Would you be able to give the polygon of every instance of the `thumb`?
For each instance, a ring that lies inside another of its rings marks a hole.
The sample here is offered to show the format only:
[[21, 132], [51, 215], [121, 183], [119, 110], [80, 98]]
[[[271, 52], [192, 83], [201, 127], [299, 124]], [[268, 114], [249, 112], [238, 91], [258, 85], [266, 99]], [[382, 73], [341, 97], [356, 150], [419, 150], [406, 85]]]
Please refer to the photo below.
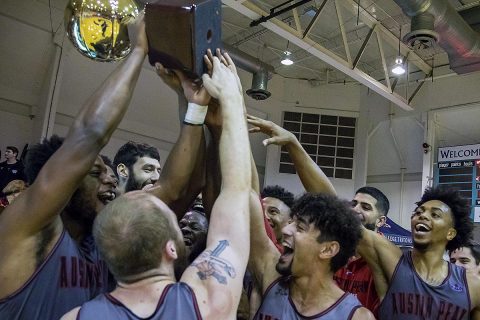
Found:
[[175, 69], [172, 70], [179, 79], [181, 81], [182, 85], [186, 79], [187, 79], [185, 75], [182, 71]]

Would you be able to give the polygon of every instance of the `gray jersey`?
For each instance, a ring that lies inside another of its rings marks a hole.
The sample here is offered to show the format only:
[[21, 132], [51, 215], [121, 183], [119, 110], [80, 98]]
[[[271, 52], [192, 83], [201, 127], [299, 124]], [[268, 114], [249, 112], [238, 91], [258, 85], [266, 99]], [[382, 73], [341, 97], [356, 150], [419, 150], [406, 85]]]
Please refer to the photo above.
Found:
[[27, 320], [39, 319], [56, 320], [70, 310], [93, 298], [99, 293], [107, 291], [108, 279], [108, 273], [106, 265], [100, 258], [93, 241], [93, 237], [88, 237], [79, 247], [64, 229], [53, 249], [45, 260], [37, 269], [27, 282], [18, 290], [4, 299], [0, 300], [0, 319], [18, 320], [23, 319]]
[[[187, 320], [202, 319], [194, 292], [187, 284], [180, 282], [166, 286], [159, 299], [156, 309], [152, 315], [147, 318], [150, 320], [158, 320], [162, 319], [167, 320]], [[82, 306], [76, 320], [107, 319], [143, 319], [135, 315], [129, 308], [109, 294], [102, 294], [93, 300], [86, 303]]]
[[410, 252], [405, 252], [401, 258], [395, 270], [390, 283], [389, 288], [380, 306], [379, 319], [397, 320], [434, 319], [441, 319], [458, 320], [470, 319], [470, 312], [471, 308], [465, 269], [452, 264], [448, 263], [449, 272], [445, 280], [439, 286], [433, 286], [428, 284], [422, 280], [415, 270]]
[[320, 313], [312, 316], [305, 316], [299, 313], [289, 295], [289, 277], [281, 277], [272, 283], [266, 291], [261, 305], [254, 318], [256, 320], [297, 320], [306, 319], [313, 320], [317, 319], [328, 320], [344, 320], [351, 319], [355, 311], [362, 306], [356, 297], [352, 294], [346, 293], [331, 306], [327, 309]]

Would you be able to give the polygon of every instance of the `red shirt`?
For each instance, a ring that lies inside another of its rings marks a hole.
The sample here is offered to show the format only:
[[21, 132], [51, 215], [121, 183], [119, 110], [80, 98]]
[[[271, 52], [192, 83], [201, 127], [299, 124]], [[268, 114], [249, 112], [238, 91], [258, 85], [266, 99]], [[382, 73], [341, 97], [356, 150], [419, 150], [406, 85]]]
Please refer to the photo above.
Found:
[[372, 273], [366, 261], [361, 257], [358, 259], [352, 258], [346, 266], [340, 269], [335, 273], [334, 278], [341, 289], [347, 292], [355, 294], [360, 302], [373, 313], [376, 318], [378, 318], [378, 308], [380, 304], [380, 300], [377, 294]]

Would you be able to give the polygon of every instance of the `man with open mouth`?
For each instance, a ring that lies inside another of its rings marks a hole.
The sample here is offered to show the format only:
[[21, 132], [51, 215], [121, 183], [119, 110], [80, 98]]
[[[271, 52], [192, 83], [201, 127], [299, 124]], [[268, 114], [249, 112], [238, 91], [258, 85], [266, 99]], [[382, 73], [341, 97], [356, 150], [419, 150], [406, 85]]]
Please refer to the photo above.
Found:
[[446, 249], [451, 251], [466, 245], [471, 236], [473, 226], [469, 216], [469, 206], [467, 200], [461, 197], [458, 191], [441, 187], [427, 188], [411, 217], [411, 224], [413, 243], [413, 250], [404, 253], [396, 246], [383, 237], [371, 231], [364, 228], [358, 248], [359, 253], [366, 259], [373, 271], [375, 281], [388, 284], [377, 293], [383, 300], [380, 306], [379, 319], [480, 319], [480, 280], [478, 276], [443, 259], [444, 253]]

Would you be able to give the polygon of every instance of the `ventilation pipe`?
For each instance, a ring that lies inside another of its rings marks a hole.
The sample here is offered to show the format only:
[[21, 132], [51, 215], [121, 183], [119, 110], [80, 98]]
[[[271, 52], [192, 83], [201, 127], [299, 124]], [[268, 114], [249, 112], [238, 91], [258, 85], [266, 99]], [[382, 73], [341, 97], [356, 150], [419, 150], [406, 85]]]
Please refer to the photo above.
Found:
[[223, 43], [223, 47], [229, 54], [236, 65], [238, 67], [244, 70], [253, 74], [252, 83], [251, 88], [246, 91], [247, 95], [257, 100], [264, 100], [270, 97], [271, 93], [267, 89], [268, 80], [273, 76], [274, 70], [272, 66], [265, 63], [256, 58], [249, 55], [238, 49], [227, 44]]
[[404, 40], [415, 48], [415, 44], [422, 49], [430, 46], [438, 40], [439, 45], [446, 51], [449, 57], [451, 69], [458, 74], [464, 74], [480, 70], [480, 34], [473, 30], [448, 1], [444, 0], [394, 0], [402, 9], [406, 15], [412, 18], [412, 31], [405, 36]]

